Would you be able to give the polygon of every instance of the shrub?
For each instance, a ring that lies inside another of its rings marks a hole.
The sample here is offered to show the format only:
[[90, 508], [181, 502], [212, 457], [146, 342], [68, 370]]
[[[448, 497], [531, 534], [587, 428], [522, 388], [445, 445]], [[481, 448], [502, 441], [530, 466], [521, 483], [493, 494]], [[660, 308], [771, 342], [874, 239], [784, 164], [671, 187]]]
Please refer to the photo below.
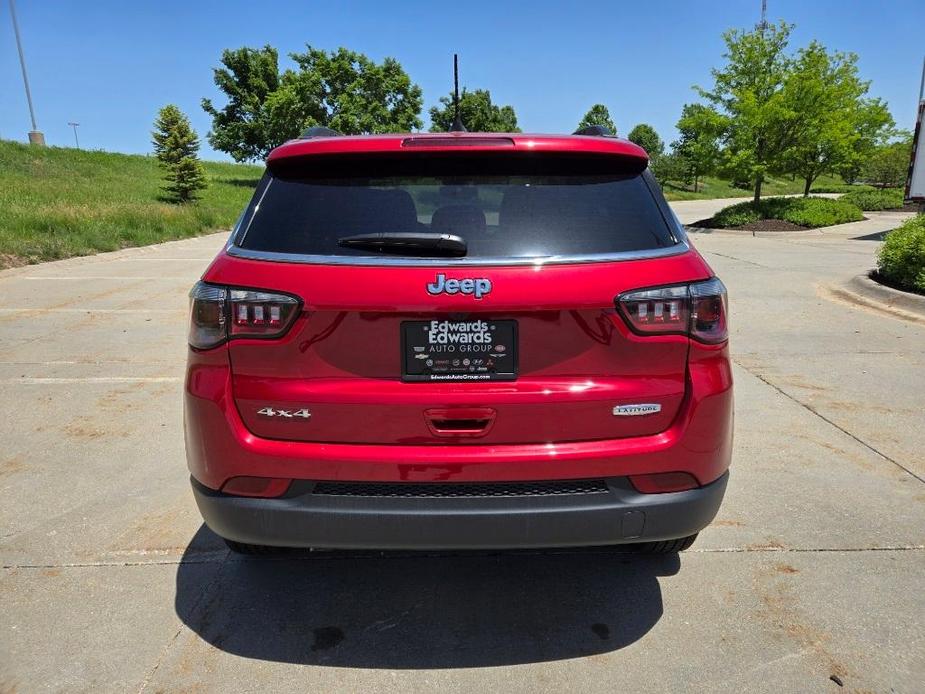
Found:
[[911, 291], [925, 294], [925, 214], [919, 214], [896, 229], [888, 233], [878, 255], [878, 272], [885, 279]]
[[737, 227], [765, 219], [778, 219], [809, 228], [828, 226], [864, 219], [861, 211], [856, 205], [836, 199], [792, 197], [794, 198], [774, 197], [762, 199], [756, 204], [751, 201], [736, 204], [725, 208], [716, 214], [709, 222], [708, 226], [719, 228]]
[[710, 222], [710, 226], [721, 228], [737, 227], [763, 219], [760, 207], [755, 205], [752, 200], [732, 205], [722, 209], [711, 218]]
[[899, 208], [903, 207], [903, 191], [899, 189], [884, 189], [883, 190], [853, 191], [844, 195], [839, 199], [854, 204], [863, 210], [872, 211]]
[[861, 184], [836, 184], [832, 185], [813, 186], [810, 193], [849, 193], [859, 191], [873, 191], [878, 189], [872, 186]]
[[801, 226], [812, 228], [834, 225], [863, 220], [862, 210], [849, 202], [844, 202], [838, 199], [816, 198], [795, 198], [791, 199], [777, 198], [775, 199], [788, 201], [783, 207], [783, 214], [780, 218]]

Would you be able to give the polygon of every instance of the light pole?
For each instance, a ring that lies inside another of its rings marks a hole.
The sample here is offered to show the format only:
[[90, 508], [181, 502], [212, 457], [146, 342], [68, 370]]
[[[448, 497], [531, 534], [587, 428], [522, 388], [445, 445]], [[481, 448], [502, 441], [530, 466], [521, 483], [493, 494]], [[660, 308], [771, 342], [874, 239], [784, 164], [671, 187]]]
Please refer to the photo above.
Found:
[[68, 125], [72, 127], [74, 132], [76, 149], [80, 149], [77, 129], [80, 124], [76, 122], [68, 122]]
[[30, 143], [41, 146], [45, 145], [44, 135], [38, 130], [35, 117], [25, 61], [15, 9], [15, 5], [14, 0], [9, 0], [10, 9], [22, 72], [27, 100], [29, 108], [32, 126], [32, 130], [28, 134]]

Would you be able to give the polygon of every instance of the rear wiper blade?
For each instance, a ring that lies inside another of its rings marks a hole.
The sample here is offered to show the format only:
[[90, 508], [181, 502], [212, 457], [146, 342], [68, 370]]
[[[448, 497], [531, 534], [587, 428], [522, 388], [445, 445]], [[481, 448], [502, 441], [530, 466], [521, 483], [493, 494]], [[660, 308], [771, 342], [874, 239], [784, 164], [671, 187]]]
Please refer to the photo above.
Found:
[[376, 233], [362, 234], [338, 238], [338, 245], [344, 247], [370, 250], [386, 253], [406, 255], [439, 256], [459, 257], [467, 255], [467, 244], [463, 238], [457, 235], [423, 232], [395, 232], [391, 233]]

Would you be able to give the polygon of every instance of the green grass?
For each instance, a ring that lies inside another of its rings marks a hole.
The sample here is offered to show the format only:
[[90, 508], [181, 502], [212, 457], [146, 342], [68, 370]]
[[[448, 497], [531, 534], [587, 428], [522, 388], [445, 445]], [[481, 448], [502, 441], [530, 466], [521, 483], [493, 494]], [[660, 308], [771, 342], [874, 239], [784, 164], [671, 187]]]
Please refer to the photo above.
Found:
[[[662, 187], [665, 196], [668, 201], [744, 197], [752, 197], [753, 191], [734, 187], [731, 182], [714, 177], [706, 177], [699, 182], [699, 189], [697, 193], [693, 192], [691, 185], [687, 187], [673, 182], [666, 183]], [[801, 179], [791, 180], [786, 177], [767, 179], [762, 187], [762, 196], [797, 194], [803, 194], [804, 183]], [[843, 181], [838, 177], [823, 176], [817, 180], [816, 185], [823, 186], [844, 186]]]
[[925, 294], [925, 214], [919, 214], [886, 235], [878, 256], [878, 272], [885, 280], [909, 291]]
[[761, 199], [757, 205], [750, 201], [735, 204], [722, 209], [703, 225], [714, 228], [729, 228], [742, 226], [765, 219], [777, 219], [808, 228], [815, 228], [863, 220], [861, 209], [851, 203], [836, 199], [810, 197], [808, 198], [798, 197], [792, 198], [772, 197]]
[[188, 237], [231, 226], [249, 199], [263, 169], [257, 166], [203, 162], [209, 186], [196, 203], [177, 205], [163, 201], [162, 171], [152, 157], [51, 147], [39, 148], [8, 141], [0, 141], [0, 254], [0, 266], [45, 261]]

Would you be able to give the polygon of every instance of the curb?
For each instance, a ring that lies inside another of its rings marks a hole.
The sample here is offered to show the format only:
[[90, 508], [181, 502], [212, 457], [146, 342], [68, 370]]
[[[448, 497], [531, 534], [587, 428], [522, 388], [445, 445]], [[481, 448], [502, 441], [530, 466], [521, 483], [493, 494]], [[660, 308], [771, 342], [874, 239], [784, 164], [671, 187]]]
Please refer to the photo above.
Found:
[[925, 322], [925, 296], [899, 290], [884, 285], [870, 278], [869, 273], [865, 273], [854, 276], [844, 286], [831, 286], [830, 291], [838, 297], [848, 301], [876, 309], [919, 322]]

